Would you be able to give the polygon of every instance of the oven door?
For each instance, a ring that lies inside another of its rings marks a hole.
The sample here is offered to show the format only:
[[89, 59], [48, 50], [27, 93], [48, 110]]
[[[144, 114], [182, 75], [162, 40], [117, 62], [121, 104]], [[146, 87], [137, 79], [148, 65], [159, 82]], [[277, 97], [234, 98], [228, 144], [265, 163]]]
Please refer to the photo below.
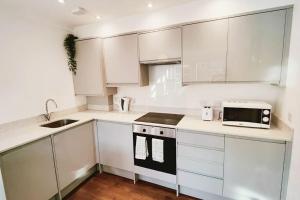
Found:
[[[134, 156], [134, 165], [154, 170], [171, 174], [176, 175], [176, 139], [174, 138], [163, 137], [146, 134], [137, 133], [133, 133]], [[164, 161], [163, 163], [157, 162], [152, 160], [152, 138], [160, 139], [164, 141]], [[149, 155], [145, 160], [137, 159], [135, 158], [136, 140], [137, 136], [147, 137], [146, 138], [148, 147]]]

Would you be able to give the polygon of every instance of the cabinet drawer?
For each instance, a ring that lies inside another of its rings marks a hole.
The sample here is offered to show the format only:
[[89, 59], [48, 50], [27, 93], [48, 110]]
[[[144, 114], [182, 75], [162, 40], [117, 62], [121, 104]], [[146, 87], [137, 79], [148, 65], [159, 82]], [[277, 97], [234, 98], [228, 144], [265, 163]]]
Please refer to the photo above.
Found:
[[224, 136], [208, 135], [210, 134], [202, 133], [193, 133], [189, 132], [179, 131], [177, 135], [177, 139], [178, 143], [182, 143], [189, 144], [197, 146], [210, 148], [217, 149], [224, 149]]
[[184, 170], [190, 171], [192, 172], [210, 176], [221, 178], [223, 178], [223, 170], [224, 152], [220, 151], [205, 149], [193, 147], [182, 145], [178, 145], [178, 158], [177, 160], [178, 168]]
[[194, 160], [202, 160], [210, 162], [214, 162], [216, 163], [223, 164], [224, 162], [224, 152], [222, 151], [213, 150], [202, 148], [195, 147], [186, 145], [180, 145], [179, 143], [178, 148], [178, 156], [183, 157], [188, 157]]
[[223, 165], [220, 164], [212, 163], [205, 161], [192, 160], [192, 159], [185, 157], [178, 157], [178, 169], [186, 170], [192, 172], [208, 176], [216, 177], [217, 178], [223, 178]]
[[178, 182], [180, 186], [182, 186], [201, 191], [219, 195], [222, 195], [223, 181], [223, 180], [195, 174], [178, 170], [177, 174], [178, 176]]

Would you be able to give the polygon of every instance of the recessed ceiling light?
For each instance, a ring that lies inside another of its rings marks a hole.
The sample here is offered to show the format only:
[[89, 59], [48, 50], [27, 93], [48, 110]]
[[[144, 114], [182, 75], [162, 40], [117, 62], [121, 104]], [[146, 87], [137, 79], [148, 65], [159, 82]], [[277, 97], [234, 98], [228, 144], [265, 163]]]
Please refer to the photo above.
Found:
[[147, 6], [149, 7], [147, 8], [152, 8], [153, 6], [151, 2], [150, 3], [149, 2]]
[[100, 16], [96, 16], [96, 19], [99, 20], [102, 18]]
[[58, 0], [59, 3], [64, 4], [66, 2], [63, 0]]

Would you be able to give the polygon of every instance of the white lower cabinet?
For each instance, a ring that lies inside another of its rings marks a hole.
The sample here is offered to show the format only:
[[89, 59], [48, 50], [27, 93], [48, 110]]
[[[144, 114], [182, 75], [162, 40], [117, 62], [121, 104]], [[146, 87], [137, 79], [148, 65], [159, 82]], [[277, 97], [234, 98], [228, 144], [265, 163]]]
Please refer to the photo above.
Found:
[[5, 200], [6, 198], [4, 187], [3, 179], [1, 169], [0, 167], [0, 198], [1, 200]]
[[117, 123], [113, 122], [99, 121], [97, 124], [100, 155], [100, 164], [124, 170], [129, 171], [133, 171], [133, 146], [132, 125], [130, 124]]
[[244, 199], [271, 200], [280, 200], [281, 191], [285, 149], [285, 144], [270, 142], [257, 141], [234, 138], [227, 138], [226, 136], [225, 143], [224, 189], [224, 196], [237, 200]]
[[184, 187], [189, 188], [195, 191], [199, 191], [221, 196], [223, 193], [223, 175], [224, 153], [224, 135], [218, 135], [210, 134], [202, 132], [191, 132], [183, 130], [179, 130], [177, 134], [177, 182], [180, 187]]
[[211, 197], [202, 197], [202, 192], [217, 195], [214, 199], [228, 199], [239, 200], [243, 199], [252, 200], [281, 200], [282, 181], [285, 151], [285, 142], [263, 141], [240, 138], [227, 137], [200, 132], [195, 132], [180, 130], [177, 133], [177, 184], [181, 187], [190, 189], [191, 191], [184, 190], [186, 194], [200, 198], [207, 199], [211, 199]]
[[220, 151], [206, 149], [183, 145], [178, 145], [178, 149], [177, 152], [178, 156], [177, 163], [177, 168], [208, 176], [220, 178], [223, 178], [223, 170], [224, 152]]
[[203, 147], [207, 149], [213, 149], [224, 150], [224, 136], [222, 135], [216, 135], [208, 133], [202, 132], [194, 132], [182, 130], [179, 130], [177, 134], [177, 139], [178, 143], [183, 144], [185, 144], [199, 147]]
[[182, 186], [201, 191], [209, 193], [218, 195], [222, 195], [223, 185], [223, 180], [221, 179], [213, 178], [208, 176], [204, 176], [199, 174], [196, 174], [179, 170], [177, 172], [178, 179], [177, 179], [180, 186]]
[[54, 137], [54, 144], [55, 148], [59, 179], [60, 188], [63, 189], [69, 185], [74, 181], [83, 177], [86, 175], [89, 169], [96, 165], [96, 156], [95, 139], [93, 129], [93, 124], [94, 123], [90, 122], [57, 134]]
[[[202, 196], [207, 194], [215, 199], [280, 200], [281, 196], [286, 144], [282, 142], [252, 140], [247, 138], [238, 138], [221, 135], [182, 130], [177, 130], [177, 183], [181, 192], [193, 196], [207, 200], [212, 198]], [[65, 195], [74, 184], [80, 181], [97, 164], [96, 141], [93, 122], [88, 122], [82, 125], [77, 126], [51, 136], [14, 149], [1, 154], [1, 170], [7, 200], [31, 200], [50, 199], [58, 196], [58, 185]], [[124, 170], [131, 173], [134, 169], [132, 124], [103, 121], [97, 121], [97, 132], [100, 162], [103, 165], [114, 168]], [[57, 184], [54, 161], [56, 160], [59, 184]]]
[[50, 137], [48, 137], [9, 151], [1, 155], [1, 168], [6, 195], [6, 200], [36, 200], [49, 199], [53, 197], [58, 193], [53, 156], [51, 142]]

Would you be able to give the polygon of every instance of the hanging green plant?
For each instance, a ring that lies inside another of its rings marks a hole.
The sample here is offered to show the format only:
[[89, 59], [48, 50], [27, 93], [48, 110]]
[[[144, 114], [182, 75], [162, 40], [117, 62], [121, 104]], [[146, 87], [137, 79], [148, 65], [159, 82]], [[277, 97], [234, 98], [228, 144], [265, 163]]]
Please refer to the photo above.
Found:
[[64, 46], [67, 53], [68, 58], [68, 62], [69, 70], [75, 75], [76, 75], [77, 65], [76, 58], [75, 60], [76, 55], [76, 51], [75, 40], [79, 38], [77, 37], [72, 34], [68, 34], [64, 41]]

